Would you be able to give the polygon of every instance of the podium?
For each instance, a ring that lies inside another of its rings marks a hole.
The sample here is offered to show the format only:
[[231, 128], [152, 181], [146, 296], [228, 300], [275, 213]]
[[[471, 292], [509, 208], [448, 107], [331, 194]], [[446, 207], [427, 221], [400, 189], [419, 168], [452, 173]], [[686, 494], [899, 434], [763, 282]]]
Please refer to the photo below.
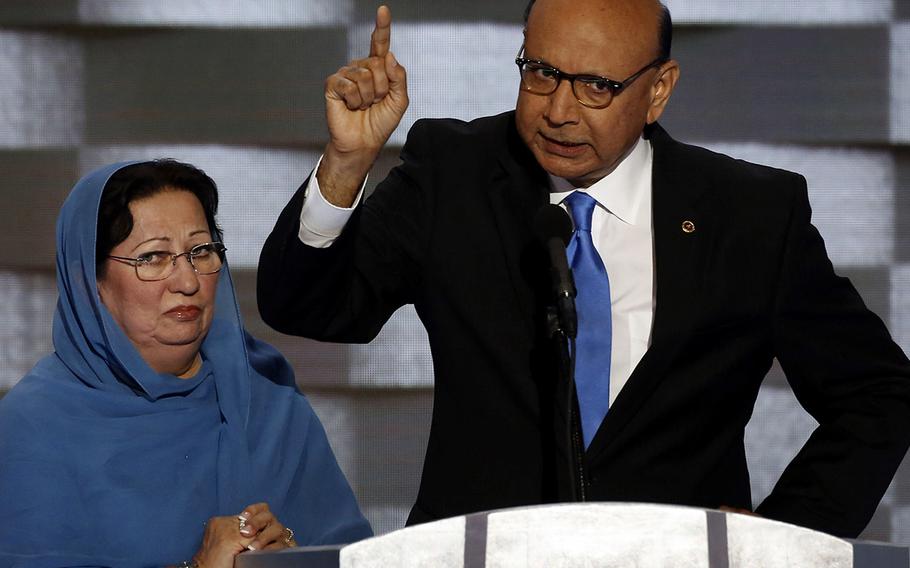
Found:
[[789, 568], [910, 568], [910, 551], [904, 546], [842, 539], [794, 525], [746, 515], [679, 506], [625, 503], [584, 503], [514, 508], [451, 518], [407, 528], [345, 546], [293, 548], [274, 552], [252, 552], [238, 555], [234, 568], [344, 568], [387, 567], [493, 568], [520, 567], [582, 567]]

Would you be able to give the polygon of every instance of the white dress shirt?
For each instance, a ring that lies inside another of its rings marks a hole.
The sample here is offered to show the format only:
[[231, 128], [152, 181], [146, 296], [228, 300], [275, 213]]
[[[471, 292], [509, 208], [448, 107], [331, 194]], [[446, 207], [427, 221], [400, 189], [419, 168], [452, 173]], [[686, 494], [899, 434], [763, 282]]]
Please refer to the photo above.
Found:
[[611, 405], [649, 346], [654, 312], [654, 274], [651, 202], [652, 149], [649, 142], [640, 138], [631, 152], [611, 173], [588, 188], [576, 189], [565, 179], [550, 176], [550, 201], [565, 208], [564, 199], [574, 191], [584, 191], [598, 201], [593, 213], [591, 231], [593, 241], [606, 269], [610, 282], [612, 322], [612, 338], [610, 380], [610, 402]]
[[[655, 305], [653, 289], [654, 285], [651, 193], [652, 148], [649, 142], [640, 138], [633, 150], [610, 174], [584, 190], [598, 202], [592, 217], [592, 238], [606, 268], [610, 281], [612, 316], [612, 337], [610, 391], [610, 404], [615, 399], [649, 346]], [[306, 245], [318, 248], [327, 248], [339, 237], [363, 194], [363, 185], [351, 208], [343, 208], [332, 205], [322, 196], [316, 176], [311, 175], [300, 217], [299, 239]], [[562, 200], [576, 190], [567, 180], [550, 176], [550, 203], [563, 205]]]
[[350, 208], [338, 207], [328, 202], [322, 194], [315, 174], [322, 160], [321, 156], [305, 189], [305, 197], [300, 216], [300, 224], [298, 236], [303, 244], [316, 248], [327, 248], [340, 236], [346, 224], [363, 195], [367, 179], [366, 177]]

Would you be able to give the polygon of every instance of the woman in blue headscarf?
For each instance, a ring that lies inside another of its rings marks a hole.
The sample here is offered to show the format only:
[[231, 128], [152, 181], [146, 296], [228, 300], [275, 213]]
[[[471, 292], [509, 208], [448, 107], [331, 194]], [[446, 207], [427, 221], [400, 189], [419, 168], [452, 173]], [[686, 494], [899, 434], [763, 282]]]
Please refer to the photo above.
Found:
[[0, 402], [0, 510], [6, 518], [0, 531], [0, 566], [105, 566], [198, 565], [207, 568], [232, 567], [235, 555], [245, 550], [356, 541], [372, 534], [328, 445], [324, 430], [304, 396], [296, 390], [292, 370], [279, 352], [250, 336], [243, 327], [215, 216], [217, 197], [214, 182], [201, 171], [176, 161], [160, 161], [105, 166], [79, 181], [64, 204], [57, 223], [57, 277], [59, 296], [53, 327], [54, 353], [43, 359]]

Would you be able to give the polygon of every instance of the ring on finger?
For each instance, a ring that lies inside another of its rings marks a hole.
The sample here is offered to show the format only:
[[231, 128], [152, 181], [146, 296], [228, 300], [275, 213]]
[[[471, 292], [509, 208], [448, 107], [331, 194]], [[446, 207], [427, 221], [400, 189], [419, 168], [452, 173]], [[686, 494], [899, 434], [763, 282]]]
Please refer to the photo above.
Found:
[[291, 529], [285, 526], [284, 531], [285, 531], [287, 535], [283, 542], [289, 546], [291, 546], [294, 535], [294, 531]]
[[243, 516], [242, 515], [238, 515], [239, 525], [239, 529], [242, 533], [244, 528], [245, 529], [247, 525], [246, 522], [247, 519]]

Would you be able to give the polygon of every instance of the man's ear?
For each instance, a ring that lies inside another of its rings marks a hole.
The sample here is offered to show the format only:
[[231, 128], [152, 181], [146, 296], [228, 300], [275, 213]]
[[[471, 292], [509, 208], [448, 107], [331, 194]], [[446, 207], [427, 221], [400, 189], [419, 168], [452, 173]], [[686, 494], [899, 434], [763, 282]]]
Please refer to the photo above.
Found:
[[680, 75], [680, 70], [679, 65], [676, 61], [671, 59], [661, 65], [658, 69], [658, 74], [651, 88], [651, 98], [647, 116], [647, 123], [650, 124], [657, 121], [662, 114], [668, 102], [678, 80]]

